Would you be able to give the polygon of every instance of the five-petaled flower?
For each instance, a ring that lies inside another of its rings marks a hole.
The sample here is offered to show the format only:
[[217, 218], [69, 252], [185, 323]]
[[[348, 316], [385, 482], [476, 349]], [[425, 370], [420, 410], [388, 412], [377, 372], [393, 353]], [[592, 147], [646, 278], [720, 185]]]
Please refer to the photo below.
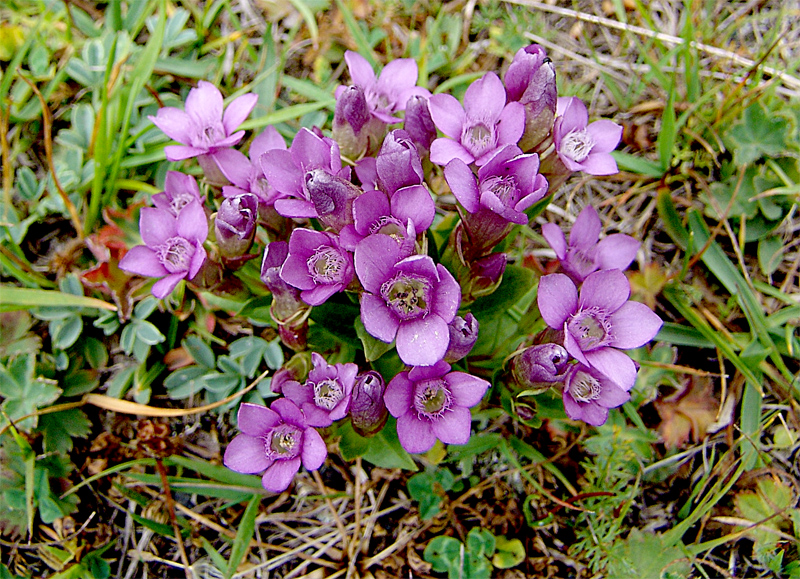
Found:
[[567, 275], [555, 273], [540, 278], [537, 299], [542, 318], [551, 328], [564, 331], [564, 346], [571, 356], [586, 366], [593, 367], [627, 391], [634, 386], [637, 368], [631, 358], [619, 350], [639, 347], [651, 340], [658, 332], [663, 322], [652, 310], [642, 303], [628, 300], [630, 289], [629, 281], [621, 271], [615, 269], [598, 271], [589, 275], [583, 283], [579, 293], [573, 281]]
[[402, 249], [391, 237], [381, 234], [374, 234], [359, 243], [355, 251], [355, 266], [357, 275], [365, 290], [361, 297], [361, 318], [367, 332], [379, 340], [389, 343], [396, 339], [396, 349], [401, 360], [408, 365], [429, 366], [443, 359], [449, 344], [449, 333], [448, 324], [454, 319], [461, 300], [460, 286], [449, 271], [441, 264], [435, 264], [428, 255], [414, 255], [403, 258]]
[[557, 102], [557, 116], [553, 129], [553, 138], [556, 152], [564, 165], [571, 171], [581, 171], [593, 175], [610, 175], [618, 172], [617, 163], [610, 154], [617, 146], [622, 136], [622, 127], [608, 120], [601, 120], [588, 124], [588, 111], [583, 103], [578, 97], [560, 97]]
[[285, 398], [279, 398], [268, 407], [242, 402], [238, 414], [238, 425], [241, 432], [228, 445], [223, 460], [225, 466], [237, 472], [250, 474], [263, 473], [262, 486], [268, 491], [279, 493], [287, 489], [301, 464], [309, 471], [320, 469], [327, 456], [327, 447], [319, 433], [309, 425], [305, 415], [295, 403]]
[[490, 382], [463, 372], [451, 372], [451, 366], [442, 360], [431, 366], [416, 367], [398, 374], [388, 383], [384, 398], [388, 410], [397, 420], [397, 433], [402, 446], [410, 453], [422, 453], [428, 451], [438, 439], [447, 444], [466, 444], [470, 438], [471, 414], [469, 409], [479, 403], [488, 389]]
[[336, 420], [340, 420], [347, 414], [356, 376], [358, 372], [358, 366], [354, 363], [339, 364], [331, 365], [318, 353], [312, 352], [311, 357], [314, 367], [309, 373], [308, 378], [304, 384], [294, 381], [285, 382], [282, 386], [282, 391], [285, 396], [297, 404], [303, 411], [310, 425], [317, 427], [326, 427], [330, 425]]
[[314, 306], [321, 304], [334, 294], [346, 288], [354, 277], [353, 256], [341, 246], [337, 236], [330, 233], [298, 228], [293, 231], [289, 240], [288, 255], [280, 270], [280, 277], [289, 284], [301, 290], [301, 298], [308, 304]]
[[155, 297], [162, 299], [169, 295], [179, 282], [186, 278], [191, 279], [198, 273], [206, 258], [206, 252], [203, 246], [208, 234], [208, 224], [205, 212], [198, 201], [192, 200], [180, 210], [177, 217], [167, 210], [154, 207], [141, 208], [139, 225], [141, 237], [145, 245], [139, 245], [131, 248], [119, 262], [120, 269], [143, 276], [163, 278], [154, 284], [151, 291]]
[[619, 407], [630, 399], [630, 393], [622, 388], [615, 382], [593, 368], [587, 367], [580, 363], [570, 366], [566, 376], [562, 397], [565, 411], [569, 418], [582, 421], [594, 426], [600, 426], [606, 422], [609, 409]]

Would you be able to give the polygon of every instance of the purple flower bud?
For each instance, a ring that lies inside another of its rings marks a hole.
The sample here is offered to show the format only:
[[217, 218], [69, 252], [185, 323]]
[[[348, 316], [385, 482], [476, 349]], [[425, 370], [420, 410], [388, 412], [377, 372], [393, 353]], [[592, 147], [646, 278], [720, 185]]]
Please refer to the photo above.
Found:
[[346, 180], [321, 169], [315, 169], [305, 173], [305, 181], [311, 202], [313, 203], [320, 221], [325, 225], [339, 232], [344, 226], [353, 223], [353, 200], [360, 195], [361, 191], [358, 187]]
[[528, 347], [513, 358], [511, 367], [513, 377], [520, 388], [537, 392], [543, 392], [555, 383], [563, 381], [567, 373], [569, 356], [567, 352], [562, 346], [552, 343], [547, 343]]
[[369, 437], [380, 431], [388, 419], [388, 412], [384, 403], [383, 396], [386, 386], [382, 377], [378, 372], [368, 371], [358, 375], [353, 389], [349, 412], [354, 430], [362, 436]]
[[[270, 314], [277, 324], [282, 342], [288, 347], [296, 351], [301, 350], [305, 348], [308, 329], [308, 317], [310, 309], [301, 298], [299, 289], [290, 285], [280, 277], [280, 271], [289, 253], [288, 242], [272, 242], [266, 248], [262, 265], [261, 278], [274, 297], [270, 309]], [[273, 388], [277, 385], [273, 381]]]
[[384, 141], [376, 161], [376, 168], [377, 174], [387, 194], [391, 197], [402, 188], [415, 185], [420, 185], [423, 181], [424, 175], [419, 154], [409, 134], [405, 131], [399, 129], [389, 133]]
[[275, 372], [271, 379], [270, 386], [271, 390], [277, 394], [282, 394], [283, 386], [290, 381], [296, 382], [300, 382], [305, 380], [311, 368], [311, 361], [309, 352], [298, 352], [291, 357], [283, 366]]
[[477, 320], [471, 313], [467, 313], [465, 317], [458, 316], [448, 325], [450, 340], [447, 353], [445, 355], [444, 360], [451, 364], [465, 357], [473, 348], [478, 338], [479, 324]]
[[424, 151], [426, 155], [430, 150], [431, 144], [437, 135], [436, 127], [431, 116], [426, 97], [417, 95], [410, 98], [406, 105], [404, 127], [421, 152]]
[[215, 230], [218, 248], [221, 255], [225, 258], [235, 258], [244, 255], [252, 244], [255, 233], [255, 229], [258, 213], [258, 199], [254, 194], [246, 193], [230, 198], [224, 199], [216, 216], [215, 223]]
[[520, 148], [525, 151], [531, 150], [541, 143], [551, 131], [556, 111], [557, 90], [555, 68], [543, 49], [534, 43], [519, 50], [505, 75], [504, 80], [509, 101], [518, 101], [525, 106], [525, 130], [520, 142]]
[[363, 89], [360, 87], [351, 85], [342, 89], [337, 95], [332, 129], [334, 138], [339, 145], [342, 154], [349, 157], [356, 158], [365, 153], [369, 144], [369, 131], [363, 130], [372, 118]]

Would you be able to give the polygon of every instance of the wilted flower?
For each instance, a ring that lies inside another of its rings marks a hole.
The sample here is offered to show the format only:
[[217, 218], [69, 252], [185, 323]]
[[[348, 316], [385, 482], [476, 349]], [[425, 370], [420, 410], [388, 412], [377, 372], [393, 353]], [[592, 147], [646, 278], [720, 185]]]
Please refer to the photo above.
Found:
[[615, 382], [627, 392], [635, 384], [636, 370], [634, 362], [619, 349], [630, 349], [644, 345], [656, 335], [663, 322], [657, 315], [644, 304], [628, 300], [630, 293], [630, 286], [624, 274], [618, 270], [604, 270], [591, 273], [583, 283], [579, 293], [573, 281], [565, 274], [552, 274], [540, 278], [537, 299], [542, 318], [551, 328], [564, 331], [564, 346], [570, 355], [586, 366], [591, 366]]
[[337, 237], [330, 233], [300, 228], [293, 230], [289, 243], [289, 253], [280, 271], [281, 278], [291, 285], [300, 289], [302, 299], [309, 305], [316, 306], [324, 302], [331, 296], [347, 287], [354, 277], [353, 256], [341, 246]]
[[444, 361], [448, 363], [453, 363], [458, 361], [467, 356], [474, 346], [478, 339], [479, 325], [478, 321], [471, 313], [467, 313], [464, 317], [458, 316], [453, 319], [448, 326], [450, 338], [448, 349], [444, 357]]
[[204, 210], [198, 202], [192, 200], [180, 212], [177, 217], [167, 210], [147, 207], [141, 209], [139, 227], [141, 237], [145, 245], [139, 245], [131, 248], [119, 262], [119, 268], [138, 275], [162, 278], [154, 284], [151, 291], [155, 297], [162, 299], [169, 295], [181, 279], [192, 279], [198, 272], [206, 259], [206, 252], [203, 245], [208, 233], [208, 224]]
[[[349, 70], [352, 83], [362, 89], [371, 113], [383, 122], [389, 124], [400, 122], [402, 119], [392, 116], [397, 112], [404, 110], [408, 99], [413, 95], [429, 96], [429, 90], [416, 86], [418, 75], [418, 68], [416, 62], [412, 59], [395, 59], [388, 63], [377, 78], [369, 62], [359, 54], [348, 50], [344, 57]], [[339, 86], [336, 92], [337, 98], [347, 87]]]
[[384, 379], [377, 371], [367, 371], [357, 376], [353, 389], [349, 412], [353, 429], [362, 436], [369, 437], [380, 431], [387, 422], [388, 414], [383, 398], [386, 387]]
[[223, 100], [221, 92], [212, 83], [200, 80], [196, 88], [190, 90], [185, 103], [185, 111], [172, 107], [161, 107], [155, 116], [147, 116], [151, 121], [168, 136], [183, 145], [170, 145], [165, 148], [165, 153], [168, 160], [177, 161], [195, 157], [213, 156], [219, 150], [231, 147], [238, 143], [244, 135], [244, 131], [235, 131], [253, 109], [258, 99], [256, 94], [246, 94], [236, 98], [223, 110]]
[[569, 418], [582, 421], [594, 426], [600, 426], [606, 422], [609, 409], [619, 407], [630, 399], [630, 394], [616, 383], [595, 369], [578, 364], [571, 367], [567, 373], [562, 397], [565, 411]]
[[352, 363], [331, 365], [318, 353], [312, 351], [311, 358], [314, 366], [304, 384], [294, 381], [285, 382], [282, 387], [283, 394], [298, 405], [304, 413], [310, 425], [317, 427], [325, 427], [344, 417], [347, 413], [358, 368], [356, 364]]
[[262, 485], [268, 491], [279, 493], [287, 489], [301, 464], [308, 470], [318, 470], [327, 458], [327, 447], [319, 433], [309, 425], [302, 411], [290, 400], [282, 398], [273, 402], [269, 408], [254, 404], [242, 403], [238, 413], [238, 425], [241, 432], [230, 443], [225, 452], [223, 461], [226, 467], [237, 472], [251, 474], [263, 472]]
[[511, 366], [512, 374], [518, 386], [523, 389], [539, 392], [548, 389], [555, 383], [563, 381], [569, 368], [568, 364], [569, 358], [568, 352], [560, 345], [552, 343], [546, 343], [528, 347], [523, 350], [512, 359]]
[[444, 357], [449, 343], [449, 331], [447, 326], [454, 318], [461, 299], [460, 286], [443, 265], [437, 264], [427, 255], [413, 255], [402, 259], [401, 247], [387, 235], [377, 234], [366, 238], [357, 245], [355, 252], [355, 266], [357, 274], [365, 290], [361, 297], [361, 318], [368, 333], [379, 340], [389, 343], [396, 339], [396, 347], [400, 359], [408, 365], [421, 366], [433, 365]]
[[490, 72], [471, 84], [465, 93], [463, 106], [453, 96], [443, 93], [430, 96], [429, 105], [432, 118], [438, 129], [448, 137], [435, 139], [431, 145], [430, 159], [434, 164], [445, 165], [456, 158], [467, 164], [475, 162], [478, 166], [485, 164], [496, 150], [503, 146], [517, 143], [522, 135], [525, 124], [525, 113], [523, 105], [517, 102], [506, 103], [506, 93], [502, 83], [496, 74]]
[[578, 97], [560, 97], [557, 103], [557, 116], [553, 129], [553, 136], [555, 149], [561, 162], [571, 171], [581, 171], [593, 175], [610, 175], [618, 172], [616, 161], [609, 153], [617, 147], [622, 135], [622, 127], [608, 120], [601, 120], [588, 124], [588, 111], [583, 103]]
[[578, 283], [582, 282], [587, 276], [597, 270], [612, 269], [625, 270], [633, 260], [640, 245], [633, 237], [623, 234], [611, 234], [598, 242], [601, 226], [601, 220], [595, 208], [588, 204], [579, 214], [570, 232], [568, 244], [561, 228], [555, 224], [547, 223], [542, 226], [542, 235], [555, 252], [563, 271]]
[[258, 199], [254, 194], [244, 193], [233, 197], [224, 199], [216, 215], [215, 222], [215, 232], [219, 253], [225, 258], [231, 259], [243, 256], [253, 243], [255, 233], [258, 209]]
[[533, 149], [545, 139], [552, 129], [556, 111], [557, 92], [555, 68], [544, 50], [539, 45], [533, 44], [518, 50], [504, 77], [504, 82], [509, 101], [519, 101], [525, 108], [525, 131], [520, 141], [520, 147], [526, 151]]
[[202, 206], [204, 200], [201, 196], [199, 188], [196, 180], [193, 176], [184, 174], [176, 171], [168, 171], [165, 180], [164, 191], [153, 195], [152, 200], [155, 207], [168, 211], [176, 217], [183, 208], [194, 200]]
[[490, 382], [462, 372], [450, 372], [451, 366], [442, 360], [431, 366], [416, 367], [398, 374], [388, 384], [384, 398], [388, 410], [397, 420], [397, 433], [403, 448], [411, 453], [423, 453], [432, 448], [437, 438], [447, 444], [466, 444], [470, 438], [471, 414], [469, 409], [479, 403], [488, 389]]

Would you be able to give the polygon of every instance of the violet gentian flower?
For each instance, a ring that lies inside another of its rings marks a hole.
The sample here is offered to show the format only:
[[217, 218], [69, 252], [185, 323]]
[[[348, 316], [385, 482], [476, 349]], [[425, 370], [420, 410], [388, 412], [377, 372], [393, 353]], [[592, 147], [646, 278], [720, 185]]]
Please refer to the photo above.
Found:
[[258, 210], [258, 198], [252, 193], [243, 193], [238, 195], [224, 199], [221, 204], [215, 219], [215, 233], [218, 249], [221, 256], [228, 259], [241, 257], [248, 251], [254, 240]]
[[585, 279], [579, 293], [573, 281], [564, 274], [549, 274], [540, 279], [537, 299], [542, 318], [551, 328], [564, 331], [564, 346], [570, 355], [586, 366], [594, 368], [615, 382], [627, 392], [634, 386], [636, 375], [636, 365], [622, 350], [640, 347], [651, 340], [658, 332], [663, 322], [652, 310], [642, 303], [628, 300], [630, 289], [629, 281], [621, 271], [615, 269], [594, 272]]
[[314, 205], [319, 221], [326, 227], [338, 233], [344, 226], [353, 224], [353, 202], [362, 194], [362, 190], [348, 180], [322, 169], [313, 169], [305, 174], [305, 187], [311, 201]]
[[569, 358], [568, 352], [560, 345], [552, 343], [544, 343], [526, 348], [513, 357], [511, 363], [512, 376], [517, 384], [521, 389], [536, 392], [543, 392], [556, 383], [563, 381], [569, 368], [568, 362]]
[[349, 411], [352, 426], [355, 431], [362, 436], [367, 437], [373, 436], [383, 428], [388, 418], [388, 412], [383, 398], [386, 387], [383, 377], [377, 371], [368, 371], [357, 375], [353, 389]]
[[280, 271], [280, 277], [289, 284], [302, 290], [300, 295], [307, 304], [316, 306], [326, 301], [332, 295], [346, 288], [354, 277], [353, 260], [352, 254], [342, 248], [337, 236], [330, 233], [299, 228], [293, 230], [289, 242], [289, 253]]
[[444, 361], [448, 363], [453, 363], [462, 359], [467, 356], [474, 346], [478, 339], [479, 325], [478, 321], [471, 313], [467, 313], [464, 317], [456, 316], [448, 326], [450, 337], [448, 349], [444, 357]]
[[520, 102], [525, 108], [525, 131], [520, 141], [520, 149], [527, 151], [532, 150], [546, 138], [552, 129], [556, 111], [557, 93], [555, 68], [544, 50], [539, 45], [533, 44], [518, 50], [505, 74], [504, 79], [508, 100]]
[[284, 383], [282, 387], [283, 394], [298, 405], [304, 413], [310, 425], [317, 427], [327, 427], [335, 421], [343, 418], [347, 413], [356, 376], [358, 372], [358, 365], [351, 363], [330, 365], [320, 354], [313, 352], [311, 356], [313, 367], [304, 384], [291, 381]]
[[[386, 124], [398, 123], [403, 119], [392, 116], [397, 112], [404, 110], [408, 100], [412, 95], [429, 96], [430, 92], [425, 88], [416, 86], [418, 75], [418, 68], [416, 62], [412, 59], [394, 59], [385, 66], [377, 78], [369, 62], [359, 54], [348, 50], [344, 57], [348, 67], [352, 83], [362, 89], [372, 114]], [[347, 87], [341, 86], [336, 91], [337, 98]]]
[[605, 423], [608, 417], [609, 409], [619, 407], [630, 399], [630, 393], [622, 388], [618, 384], [595, 369], [579, 364], [572, 366], [567, 373], [562, 396], [565, 411], [568, 417], [574, 420], [580, 420], [594, 426], [599, 426]]
[[402, 259], [401, 248], [391, 237], [377, 233], [368, 237], [359, 243], [355, 251], [355, 266], [357, 274], [365, 290], [361, 297], [361, 319], [368, 333], [379, 340], [389, 343], [396, 339], [396, 346], [399, 357], [406, 364], [416, 366], [431, 366], [443, 358], [449, 345], [449, 334], [448, 325], [455, 316], [461, 300], [460, 286], [449, 271], [441, 264], [435, 264], [428, 255], [413, 255]]
[[311, 426], [298, 406], [288, 399], [282, 398], [274, 401], [269, 408], [257, 404], [242, 403], [238, 412], [238, 426], [241, 431], [229, 444], [223, 458], [224, 466], [236, 472], [250, 474], [262, 473], [262, 487], [269, 491], [279, 493], [287, 489], [301, 464], [309, 471], [320, 469], [327, 456], [327, 447], [319, 433]]
[[177, 161], [195, 157], [213, 156], [218, 151], [236, 145], [244, 135], [244, 131], [235, 131], [253, 109], [258, 99], [256, 94], [246, 94], [236, 98], [223, 110], [223, 100], [221, 92], [212, 83], [200, 80], [197, 87], [190, 90], [185, 103], [185, 111], [172, 107], [161, 107], [155, 116], [147, 116], [151, 121], [168, 136], [183, 145], [170, 145], [165, 148], [165, 153], [168, 160]]
[[154, 284], [151, 291], [156, 298], [162, 299], [169, 295], [181, 279], [192, 279], [199, 271], [206, 259], [206, 252], [203, 245], [208, 233], [208, 224], [205, 212], [198, 201], [192, 201], [183, 207], [177, 217], [167, 210], [147, 207], [141, 209], [139, 227], [141, 237], [145, 245], [139, 245], [131, 248], [119, 262], [119, 269], [143, 276], [163, 278]]
[[164, 191], [153, 195], [152, 200], [155, 207], [168, 211], [176, 218], [181, 210], [193, 200], [203, 206], [204, 200], [201, 196], [198, 184], [196, 180], [193, 176], [184, 174], [176, 171], [168, 171], [165, 180]]
[[[314, 171], [321, 170], [349, 182], [350, 176], [350, 167], [343, 168], [338, 144], [332, 139], [319, 136], [309, 129], [302, 128], [296, 135], [289, 150], [269, 150], [262, 154], [259, 160], [262, 170], [270, 185], [278, 191], [279, 195], [274, 204], [276, 210], [283, 216], [293, 218], [316, 218], [321, 216], [307, 188], [307, 184]], [[324, 212], [340, 209], [329, 205], [318, 208]], [[319, 201], [324, 204], [328, 201], [320, 196]]]
[[[414, 203], [415, 199], [413, 195], [398, 195], [390, 202], [385, 193], [377, 190], [371, 190], [361, 194], [353, 203], [354, 224], [344, 227], [340, 233], [342, 245], [347, 249], [354, 251], [358, 243], [367, 236], [378, 233], [388, 235], [401, 246], [403, 258], [413, 254], [417, 231], [424, 231], [425, 215], [420, 218], [420, 209], [425, 207], [420, 201]], [[432, 201], [428, 193], [424, 192], [427, 199]]]
[[442, 360], [431, 366], [416, 367], [398, 374], [388, 383], [384, 399], [388, 410], [397, 420], [397, 431], [400, 442], [404, 449], [411, 453], [422, 453], [431, 449], [437, 439], [447, 444], [466, 444], [470, 438], [471, 414], [469, 409], [479, 403], [488, 389], [490, 382], [466, 373], [450, 371], [450, 365]]
[[471, 84], [465, 93], [463, 106], [451, 95], [443, 93], [431, 96], [429, 100], [430, 113], [435, 124], [447, 137], [435, 139], [431, 145], [430, 159], [434, 164], [445, 165], [456, 157], [468, 165], [474, 162], [479, 166], [485, 164], [496, 150], [503, 146], [517, 143], [522, 135], [525, 127], [525, 115], [524, 106], [517, 102], [506, 103], [506, 91], [501, 81], [495, 73], [490, 72]]
[[285, 151], [287, 147], [284, 139], [273, 126], [267, 126], [260, 134], [253, 139], [248, 152], [249, 158], [235, 149], [227, 149], [218, 151], [215, 157], [222, 172], [232, 185], [222, 187], [222, 192], [225, 197], [232, 197], [246, 192], [256, 195], [259, 201], [259, 206], [264, 205], [271, 206], [279, 194], [268, 182], [261, 166], [260, 159], [263, 154], [271, 150], [281, 150]]
[[547, 194], [548, 186], [547, 180], [539, 173], [539, 159], [537, 154], [524, 154], [516, 145], [508, 145], [497, 151], [478, 171], [477, 178], [467, 164], [459, 158], [452, 159], [446, 166], [444, 172], [445, 178], [453, 193], [469, 214], [462, 217], [473, 247], [491, 248], [505, 236], [513, 223], [528, 224], [528, 216], [523, 212]]
[[407, 101], [403, 127], [417, 147], [421, 154], [429, 154], [431, 145], [437, 136], [437, 130], [430, 113], [428, 102], [428, 97], [420, 96], [413, 96]]
[[424, 184], [424, 173], [419, 153], [408, 132], [398, 128], [387, 135], [376, 158], [376, 171], [380, 188], [391, 197], [399, 191], [409, 187]]
[[606, 269], [614, 269], [625, 270], [632, 262], [641, 244], [632, 237], [625, 234], [610, 234], [598, 242], [601, 226], [601, 220], [595, 208], [588, 204], [579, 214], [570, 231], [568, 244], [561, 228], [552, 222], [542, 225], [542, 235], [555, 252], [563, 271], [578, 284], [594, 271]]
[[610, 152], [616, 148], [622, 136], [622, 127], [608, 120], [601, 120], [588, 124], [588, 111], [583, 102], [578, 97], [560, 97], [557, 103], [557, 116], [553, 129], [553, 136], [555, 149], [561, 162], [571, 171], [581, 171], [593, 175], [610, 175], [618, 172], [618, 167]]

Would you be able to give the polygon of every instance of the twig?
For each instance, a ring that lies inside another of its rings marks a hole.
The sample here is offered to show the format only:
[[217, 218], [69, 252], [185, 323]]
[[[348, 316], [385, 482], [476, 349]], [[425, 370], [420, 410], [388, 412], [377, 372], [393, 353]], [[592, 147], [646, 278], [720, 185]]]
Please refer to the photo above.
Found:
[[172, 497], [166, 471], [160, 458], [156, 458], [156, 467], [160, 476], [164, 493], [164, 498], [167, 508], [168, 513], [175, 535], [175, 537], [183, 564], [187, 579], [193, 579], [188, 558], [178, 522], [175, 513], [175, 503]]
[[336, 524], [341, 534], [342, 550], [343, 553], [347, 553], [349, 548], [349, 542], [345, 528], [338, 513], [334, 507], [331, 500], [327, 495], [327, 490], [319, 474], [318, 470], [313, 470], [312, 474], [316, 483], [319, 488], [320, 492], [324, 499], [334, 518]]

